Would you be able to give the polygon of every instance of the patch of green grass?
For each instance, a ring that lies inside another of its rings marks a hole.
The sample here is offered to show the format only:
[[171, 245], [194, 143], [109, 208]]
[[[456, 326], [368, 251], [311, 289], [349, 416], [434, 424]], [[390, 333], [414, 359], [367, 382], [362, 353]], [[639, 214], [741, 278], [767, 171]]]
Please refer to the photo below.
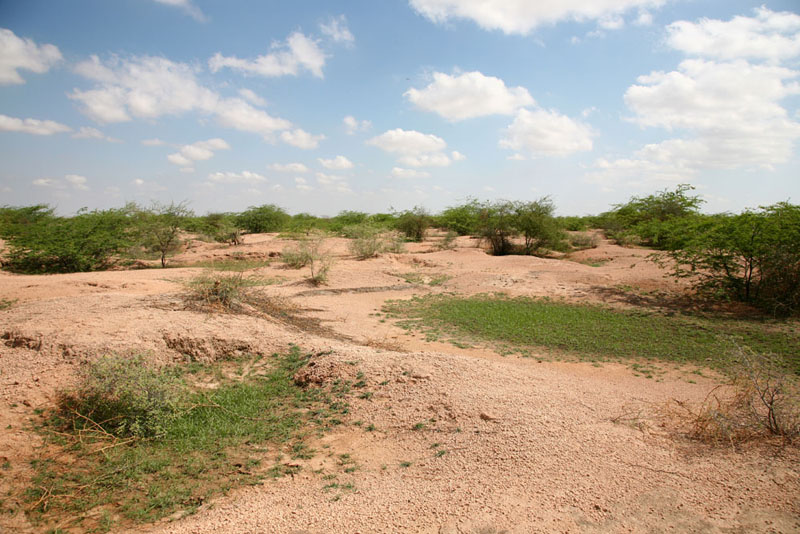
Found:
[[731, 363], [729, 355], [735, 343], [747, 346], [760, 353], [773, 353], [779, 356], [787, 370], [800, 374], [800, 334], [793, 323], [785, 323], [690, 316], [667, 316], [641, 311], [622, 311], [599, 306], [571, 304], [544, 299], [516, 298], [488, 295], [465, 297], [443, 295], [420, 297], [403, 301], [388, 301], [383, 310], [402, 320], [399, 324], [405, 328], [419, 330], [435, 340], [446, 332], [451, 342], [475, 341], [497, 343], [502, 351], [511, 347], [520, 352], [533, 346], [585, 357], [643, 358], [698, 363], [705, 366], [725, 368]]
[[8, 309], [12, 306], [17, 302], [17, 299], [7, 299], [4, 298], [0, 299], [0, 311]]
[[[110, 514], [115, 524], [151, 522], [180, 510], [190, 513], [211, 496], [237, 486], [256, 483], [263, 478], [295, 473], [300, 468], [293, 463], [261, 466], [268, 451], [283, 450], [294, 458], [308, 459], [315, 454], [305, 440], [330, 426], [332, 394], [324, 389], [298, 387], [292, 377], [309, 359], [295, 346], [289, 353], [265, 359], [265, 374], [226, 379], [213, 391], [194, 389], [187, 383], [179, 414], [166, 420], [157, 435], [140, 438], [136, 436], [123, 438], [97, 429], [93, 432], [77, 425], [66, 425], [64, 416], [43, 419], [41, 431], [45, 437], [48, 454], [33, 463], [35, 475], [26, 496], [31, 519], [43, 528], [58, 523], [64, 528], [80, 523], [83, 530], [99, 526], [97, 518]], [[203, 373], [209, 376], [227, 376], [218, 369], [208, 368]], [[186, 378], [196, 379], [196, 373]]]

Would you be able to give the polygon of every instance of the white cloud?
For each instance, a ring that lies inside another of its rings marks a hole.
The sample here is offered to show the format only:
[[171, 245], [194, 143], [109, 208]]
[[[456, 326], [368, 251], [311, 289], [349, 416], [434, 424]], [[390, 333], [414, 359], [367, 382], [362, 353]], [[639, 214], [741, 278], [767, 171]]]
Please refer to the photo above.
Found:
[[207, 18], [199, 8], [193, 4], [192, 0], [154, 0], [155, 2], [180, 8], [193, 18], [199, 22], [204, 22], [208, 20]]
[[329, 159], [318, 158], [318, 160], [323, 167], [330, 170], [344, 170], [353, 168], [354, 164], [350, 160], [344, 156], [339, 155], [334, 158]]
[[755, 9], [755, 17], [736, 16], [729, 21], [704, 18], [695, 23], [687, 21], [677, 21], [667, 26], [668, 37], [667, 42], [670, 46], [687, 54], [730, 60], [740, 58], [783, 60], [800, 55], [800, 14], [788, 12], [774, 12], [763, 6]]
[[299, 128], [289, 131], [285, 131], [281, 133], [280, 138], [286, 143], [302, 149], [310, 149], [317, 148], [320, 141], [325, 139], [325, 135], [313, 135]]
[[62, 187], [62, 184], [56, 180], [48, 178], [39, 178], [41, 179], [36, 179], [31, 182], [35, 186], [40, 187], [57, 188]]
[[634, 24], [638, 26], [650, 26], [653, 22], [653, 18], [652, 14], [648, 11], [642, 10], [634, 21]]
[[296, 185], [295, 187], [300, 190], [307, 191], [313, 190], [313, 187], [307, 184], [307, 180], [304, 178], [300, 177], [296, 177], [294, 180]]
[[387, 131], [382, 134], [367, 141], [366, 143], [377, 147], [387, 152], [403, 155], [416, 155], [422, 153], [439, 152], [445, 149], [447, 145], [445, 141], [439, 137], [432, 134], [424, 134], [420, 132], [412, 130], [409, 131], [398, 128], [396, 129]]
[[[444, 152], [447, 146], [445, 141], [439, 137], [432, 134], [425, 134], [412, 130], [408, 131], [399, 128], [385, 132], [367, 141], [369, 145], [375, 146], [389, 153], [396, 154], [401, 165], [413, 167], [427, 167], [431, 166], [442, 167], [449, 166], [452, 161]], [[453, 152], [458, 155], [458, 159], [464, 159], [459, 152]]]
[[188, 168], [192, 166], [194, 161], [200, 161], [207, 160], [213, 157], [215, 151], [228, 149], [231, 147], [222, 139], [218, 138], [214, 138], [204, 141], [200, 141], [189, 145], [185, 145], [181, 147], [179, 152], [171, 154], [167, 156], [168, 161], [176, 165]]
[[209, 182], [217, 184], [233, 184], [240, 183], [253, 184], [266, 182], [267, 178], [257, 173], [249, 171], [243, 171], [239, 173], [229, 172], [217, 172], [209, 174], [208, 179]]
[[72, 131], [71, 128], [63, 124], [49, 120], [42, 120], [29, 118], [23, 119], [8, 116], [0, 114], [0, 131], [6, 131], [19, 132], [37, 135], [52, 135], [52, 134]]
[[425, 178], [430, 176], [430, 173], [424, 171], [420, 171], [413, 169], [409, 169], [398, 167], [394, 167], [391, 172], [392, 176], [398, 178], [406, 179], [417, 178]]
[[347, 135], [353, 135], [360, 131], [367, 131], [372, 127], [371, 122], [367, 120], [363, 120], [359, 121], [354, 116], [348, 115], [343, 118], [343, 122], [345, 126]]
[[65, 176], [65, 180], [74, 188], [80, 190], [89, 190], [89, 188], [86, 184], [87, 182], [87, 178], [83, 176], [74, 174], [69, 174]]
[[258, 106], [264, 107], [267, 103], [265, 99], [261, 97], [253, 91], [249, 89], [243, 88], [239, 90], [239, 94], [246, 100], [252, 104]]
[[499, 146], [519, 152], [526, 152], [534, 156], [553, 156], [562, 157], [576, 152], [592, 150], [592, 129], [587, 125], [551, 110], [538, 109], [533, 111], [522, 109], [517, 114], [513, 122], [506, 130], [505, 137], [499, 141]]
[[456, 121], [495, 114], [511, 115], [519, 108], [533, 105], [534, 101], [527, 89], [520, 87], [508, 88], [501, 79], [475, 71], [452, 76], [438, 71], [433, 74], [434, 81], [422, 90], [411, 88], [403, 95], [422, 110], [434, 112], [449, 120]]
[[666, 0], [574, 0], [559, 2], [553, 2], [522, 0], [410, 0], [410, 5], [419, 13], [436, 23], [443, 23], [456, 18], [471, 19], [485, 30], [500, 30], [507, 34], [526, 34], [538, 26], [565, 21], [574, 21], [597, 20], [620, 15], [632, 9], [638, 8], [657, 7], [664, 4]]
[[234, 98], [222, 101], [217, 105], [215, 110], [218, 121], [221, 125], [239, 130], [260, 134], [267, 139], [271, 139], [274, 133], [291, 127], [291, 122], [280, 118], [273, 117], [264, 111], [256, 108], [241, 99]]
[[22, 84], [26, 82], [17, 70], [27, 70], [37, 73], [44, 73], [61, 60], [62, 56], [58, 48], [50, 44], [38, 45], [30, 39], [17, 37], [10, 29], [0, 29], [0, 85]]
[[79, 63], [75, 69], [77, 73], [97, 83], [96, 87], [89, 90], [74, 90], [70, 97], [82, 104], [83, 112], [96, 121], [103, 123], [130, 121], [134, 118], [153, 119], [166, 115], [178, 115], [192, 111], [214, 115], [222, 126], [259, 134], [269, 139], [278, 131], [290, 128], [292, 123], [284, 119], [273, 117], [240, 98], [222, 99], [220, 95], [200, 84], [196, 78], [195, 69], [186, 64], [172, 62], [164, 58], [147, 56], [124, 59], [114, 57], [104, 62], [93, 55], [90, 60]]
[[791, 157], [794, 141], [800, 137], [800, 123], [790, 119], [786, 110], [779, 102], [788, 96], [800, 94], [800, 84], [792, 80], [800, 76], [800, 72], [776, 66], [750, 64], [743, 60], [721, 63], [694, 59], [682, 61], [677, 70], [668, 73], [656, 72], [638, 78], [638, 84], [630, 87], [625, 93], [625, 101], [635, 114], [632, 120], [643, 126], [688, 130], [694, 138], [670, 140], [647, 152], [652, 157], [685, 159], [695, 167], [732, 168], [742, 166], [765, 166], [785, 162]]
[[[779, 61], [800, 55], [800, 15], [774, 12], [762, 7], [756, 10], [755, 17], [735, 17], [728, 21], [702, 19], [695, 23], [680, 21], [668, 26], [668, 44], [679, 51], [712, 59], [685, 59], [671, 72], [656, 71], [640, 77], [625, 93], [625, 102], [633, 113], [631, 120], [643, 127], [660, 128], [679, 134], [659, 142], [646, 145], [629, 157], [598, 158], [587, 179], [607, 187], [622, 182], [629, 184], [674, 183], [686, 181], [705, 169], [770, 169], [793, 158], [795, 142], [800, 138], [800, 117], [792, 117], [781, 101], [800, 94], [799, 71], [779, 66]], [[767, 60], [758, 65], [747, 60]]]
[[625, 19], [618, 14], [611, 14], [600, 17], [598, 21], [598, 25], [600, 29], [607, 30], [618, 30], [624, 28], [625, 24]]
[[451, 154], [453, 161], [461, 161], [466, 159], [466, 156], [461, 153], [457, 151], [452, 151]]
[[344, 15], [341, 15], [337, 17], [331, 17], [327, 24], [320, 24], [320, 29], [322, 33], [338, 43], [342, 42], [348, 44], [352, 44], [355, 40], [353, 35], [347, 27], [347, 21]]
[[87, 178], [83, 176], [75, 174], [69, 174], [64, 176], [63, 180], [48, 178], [42, 178], [33, 180], [32, 183], [35, 186], [60, 190], [64, 190], [67, 186], [71, 186], [73, 189], [85, 191], [90, 189], [87, 185]]
[[193, 110], [213, 112], [217, 106], [220, 99], [216, 93], [204, 87], [197, 82], [194, 69], [185, 64], [173, 62], [164, 58], [147, 56], [125, 60], [115, 57], [104, 63], [96, 56], [91, 56], [90, 60], [79, 63], [75, 69], [77, 73], [98, 83], [97, 88], [85, 91], [75, 89], [69, 97], [83, 104], [83, 111], [96, 121], [103, 123], [129, 121], [131, 117], [151, 119], [166, 115], [176, 115]]
[[229, 68], [240, 71], [246, 74], [258, 75], [266, 77], [274, 77], [290, 75], [297, 76], [301, 68], [311, 72], [314, 76], [322, 78], [326, 55], [319, 47], [316, 41], [299, 32], [294, 32], [287, 39], [285, 43], [273, 43], [271, 48], [276, 51], [257, 57], [253, 60], [242, 59], [234, 56], [227, 57], [217, 52], [209, 61], [209, 67], [213, 74], [223, 68]]
[[352, 193], [352, 190], [345, 177], [317, 172], [316, 175], [318, 184], [319, 184], [327, 191], [341, 193]]
[[145, 139], [141, 141], [141, 144], [147, 146], [162, 146], [166, 144], [165, 142], [157, 138], [152, 138], [150, 139]]
[[270, 169], [279, 172], [306, 173], [310, 170], [307, 166], [301, 163], [297, 163], [279, 164], [276, 163], [269, 166]]
[[78, 132], [74, 133], [71, 137], [76, 138], [95, 139], [102, 140], [110, 142], [121, 142], [120, 140], [112, 137], [108, 136], [99, 130], [95, 128], [89, 127], [81, 127]]

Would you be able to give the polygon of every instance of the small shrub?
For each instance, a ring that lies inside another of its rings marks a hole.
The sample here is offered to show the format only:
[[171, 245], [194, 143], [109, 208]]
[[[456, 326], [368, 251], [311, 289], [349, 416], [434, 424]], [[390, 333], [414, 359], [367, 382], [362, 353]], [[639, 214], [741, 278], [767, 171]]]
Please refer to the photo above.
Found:
[[570, 246], [576, 249], [581, 250], [595, 248], [599, 245], [599, 240], [596, 234], [584, 233], [570, 235], [569, 240]]
[[383, 241], [383, 251], [398, 254], [405, 252], [405, 241], [402, 234], [395, 232], [387, 232], [382, 235]]
[[114, 355], [103, 357], [82, 369], [80, 382], [75, 389], [59, 392], [57, 399], [58, 415], [74, 429], [116, 436], [141, 438], [161, 435], [171, 420], [177, 416], [182, 397], [183, 390], [178, 380], [170, 373], [150, 368], [142, 355], [127, 357]]
[[455, 231], [449, 230], [442, 239], [436, 246], [441, 250], [453, 250], [456, 246], [456, 239], [458, 235]]
[[239, 308], [247, 299], [246, 288], [264, 284], [263, 280], [253, 277], [245, 277], [242, 272], [231, 273], [217, 272], [206, 272], [191, 279], [186, 284], [188, 291], [187, 296], [189, 300], [200, 304], [201, 308], [212, 309], [232, 310]]
[[290, 268], [295, 269], [300, 269], [308, 265], [312, 260], [312, 254], [308, 241], [303, 240], [294, 245], [284, 248], [281, 254], [281, 261]]
[[309, 259], [308, 264], [310, 271], [309, 281], [314, 285], [320, 285], [327, 282], [329, 272], [334, 263], [332, 255], [327, 251], [323, 247], [326, 234], [318, 231], [311, 234], [313, 235], [305, 243], [305, 248]]
[[343, 232], [346, 236], [351, 238], [348, 247], [350, 251], [357, 259], [362, 260], [377, 256], [384, 248], [384, 244], [382, 236], [381, 229], [370, 225], [363, 224], [359, 225], [352, 225], [344, 228]]
[[679, 403], [689, 415], [689, 436], [707, 442], [732, 443], [745, 441], [765, 436], [779, 436], [790, 442], [800, 435], [800, 393], [797, 382], [782, 366], [778, 357], [767, 354], [761, 354], [744, 347], [737, 347], [734, 356], [736, 366], [728, 394], [718, 395], [716, 389], [711, 392], [703, 404], [696, 410]]
[[395, 227], [406, 236], [406, 238], [412, 241], [420, 242], [424, 240], [425, 233], [430, 224], [430, 215], [421, 207], [415, 207], [414, 209], [405, 211], [398, 214], [395, 223]]
[[257, 233], [276, 232], [280, 231], [290, 222], [291, 218], [283, 209], [275, 205], [270, 204], [256, 207], [252, 207], [237, 216], [235, 222], [237, 226], [250, 233]]

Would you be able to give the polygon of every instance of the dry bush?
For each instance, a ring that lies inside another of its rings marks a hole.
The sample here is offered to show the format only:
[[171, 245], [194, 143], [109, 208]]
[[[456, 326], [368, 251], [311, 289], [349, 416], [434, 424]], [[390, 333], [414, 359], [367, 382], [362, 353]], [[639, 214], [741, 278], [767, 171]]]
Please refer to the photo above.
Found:
[[765, 437], [782, 437], [787, 443], [800, 436], [800, 391], [796, 380], [781, 368], [779, 359], [772, 355], [758, 354], [747, 348], [737, 347], [735, 354], [737, 369], [729, 387], [718, 387], [711, 391], [704, 402], [697, 409], [676, 400], [689, 437], [707, 442], [733, 444]]

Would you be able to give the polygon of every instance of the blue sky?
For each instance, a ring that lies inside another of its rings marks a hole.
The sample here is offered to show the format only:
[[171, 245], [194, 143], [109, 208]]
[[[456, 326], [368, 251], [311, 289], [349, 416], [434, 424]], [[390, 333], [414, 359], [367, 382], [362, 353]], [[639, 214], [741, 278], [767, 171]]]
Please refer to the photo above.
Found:
[[289, 211], [331, 215], [345, 209], [376, 212], [422, 205], [434, 212], [468, 198], [535, 199], [549, 194], [562, 214], [598, 213], [631, 197], [690, 182], [707, 201], [705, 211], [734, 211], [800, 197], [800, 11], [796, 1], [578, 0], [566, 3], [493, 0], [324, 1], [74, 0], [69, 2], [6, 0], [0, 3], [0, 205], [52, 204], [62, 213], [154, 201], [187, 201], [196, 212], [240, 211], [252, 205], [276, 203]]

